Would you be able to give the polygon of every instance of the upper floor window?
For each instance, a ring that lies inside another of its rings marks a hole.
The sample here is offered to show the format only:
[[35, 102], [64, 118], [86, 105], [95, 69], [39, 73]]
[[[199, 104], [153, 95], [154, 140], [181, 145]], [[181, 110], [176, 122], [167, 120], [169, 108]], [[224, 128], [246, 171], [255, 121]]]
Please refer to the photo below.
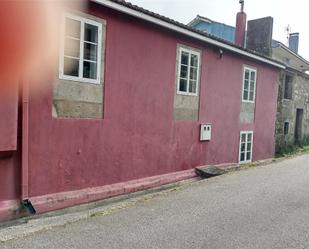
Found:
[[64, 24], [63, 39], [60, 57], [60, 62], [59, 75], [61, 79], [79, 81], [99, 84], [100, 82], [101, 53], [102, 35], [102, 24], [82, 17], [67, 14], [64, 18]]
[[284, 80], [284, 99], [292, 99], [292, 95], [293, 83], [293, 77], [291, 75], [287, 74], [286, 73]]
[[197, 96], [198, 92], [199, 77], [200, 69], [200, 52], [186, 48], [181, 47], [179, 50], [178, 61], [179, 65], [178, 66], [177, 89], [177, 94], [192, 95]]
[[248, 67], [244, 67], [243, 82], [243, 86], [242, 101], [245, 102], [249, 102], [254, 103], [255, 99], [256, 83], [256, 76], [257, 72], [256, 69], [253, 69]]

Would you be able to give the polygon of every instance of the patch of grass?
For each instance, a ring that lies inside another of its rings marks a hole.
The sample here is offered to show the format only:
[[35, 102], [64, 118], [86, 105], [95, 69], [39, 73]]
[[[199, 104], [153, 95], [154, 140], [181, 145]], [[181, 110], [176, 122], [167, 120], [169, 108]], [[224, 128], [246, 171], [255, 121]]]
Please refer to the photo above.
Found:
[[281, 147], [277, 153], [276, 154], [276, 158], [285, 157], [289, 157], [295, 155], [309, 152], [309, 145], [286, 145], [288, 146]]

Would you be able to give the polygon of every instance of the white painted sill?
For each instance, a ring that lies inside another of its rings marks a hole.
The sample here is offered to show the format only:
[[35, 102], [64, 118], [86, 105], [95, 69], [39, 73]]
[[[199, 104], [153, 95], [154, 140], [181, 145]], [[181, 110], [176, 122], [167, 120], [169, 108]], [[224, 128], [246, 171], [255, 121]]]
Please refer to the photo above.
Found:
[[244, 103], [249, 103], [254, 104], [255, 102], [256, 101], [243, 100], [241, 101]]
[[101, 84], [100, 81], [100, 79], [94, 80], [90, 79], [82, 78], [71, 76], [60, 75], [59, 78], [61, 80], [68, 80], [78, 82], [87, 83], [99, 85]]
[[252, 163], [252, 160], [247, 160], [249, 161], [244, 161], [240, 162], [239, 160], [239, 165], [249, 164]]
[[196, 97], [198, 96], [198, 93], [190, 93], [179, 91], [177, 91], [177, 95], [187, 96], [191, 96]]

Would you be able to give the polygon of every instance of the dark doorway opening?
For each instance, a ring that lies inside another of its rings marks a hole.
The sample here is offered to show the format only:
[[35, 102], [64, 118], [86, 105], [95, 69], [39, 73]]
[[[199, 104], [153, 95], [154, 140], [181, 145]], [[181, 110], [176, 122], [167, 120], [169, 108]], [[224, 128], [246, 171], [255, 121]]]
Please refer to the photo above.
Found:
[[302, 130], [303, 114], [303, 109], [298, 109], [296, 110], [296, 114], [295, 131], [295, 143], [298, 144], [301, 142], [302, 138]]
[[286, 74], [285, 76], [284, 91], [284, 99], [292, 99], [293, 87], [293, 77], [290, 75]]

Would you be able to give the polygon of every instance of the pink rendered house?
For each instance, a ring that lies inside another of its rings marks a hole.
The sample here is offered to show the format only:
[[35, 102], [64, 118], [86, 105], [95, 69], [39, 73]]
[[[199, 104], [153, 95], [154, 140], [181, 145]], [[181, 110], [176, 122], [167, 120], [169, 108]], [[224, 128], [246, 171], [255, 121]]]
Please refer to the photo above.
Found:
[[[38, 213], [44, 212], [147, 188], [196, 176], [193, 168], [203, 165], [235, 166], [242, 163], [273, 158], [275, 151], [275, 122], [279, 71], [285, 67], [277, 61], [216, 38], [164, 17], [124, 2], [113, 0], [94, 0], [88, 2], [85, 9], [68, 8], [56, 18], [63, 38], [59, 42], [59, 54], [54, 69], [46, 72], [45, 87], [32, 92], [31, 83], [27, 92], [26, 87], [8, 102], [0, 100], [0, 114], [5, 118], [0, 120], [0, 220], [13, 219], [26, 213], [20, 207], [22, 201], [29, 200]], [[37, 85], [42, 82], [29, 82]]]

